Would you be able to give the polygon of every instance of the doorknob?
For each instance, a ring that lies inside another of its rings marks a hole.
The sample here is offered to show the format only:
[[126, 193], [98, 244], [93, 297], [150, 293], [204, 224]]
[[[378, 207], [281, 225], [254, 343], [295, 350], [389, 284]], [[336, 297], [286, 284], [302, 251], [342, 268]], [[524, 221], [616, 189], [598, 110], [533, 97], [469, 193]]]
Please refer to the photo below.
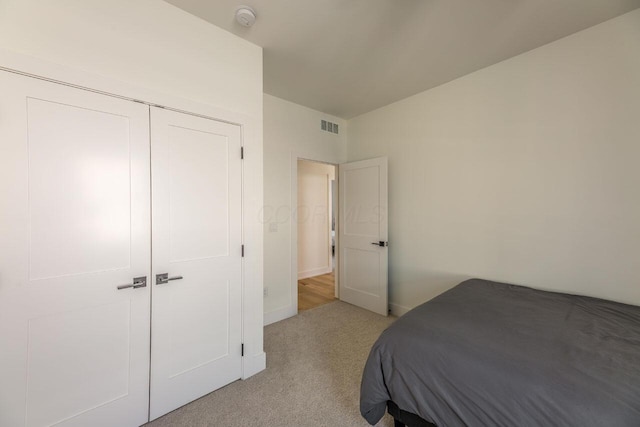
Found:
[[131, 284], [121, 285], [117, 286], [117, 289], [119, 290], [131, 288], [137, 289], [136, 288], [146, 287], [147, 285], [146, 280], [146, 276], [141, 276], [143, 277], [137, 277], [133, 279], [133, 283]]
[[183, 279], [183, 276], [177, 276], [169, 277], [167, 272], [162, 274], [157, 274], [156, 277], [156, 285], [165, 284], [169, 282], [170, 281]]
[[388, 242], [384, 241], [380, 241], [376, 242], [373, 242], [370, 244], [382, 247], [386, 247], [388, 246]]

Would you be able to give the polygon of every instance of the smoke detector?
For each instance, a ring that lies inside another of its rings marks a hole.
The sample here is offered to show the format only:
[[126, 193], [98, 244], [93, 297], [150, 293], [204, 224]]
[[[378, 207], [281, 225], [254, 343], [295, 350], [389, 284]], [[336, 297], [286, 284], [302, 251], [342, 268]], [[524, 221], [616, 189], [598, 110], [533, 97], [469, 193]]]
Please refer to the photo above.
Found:
[[241, 25], [245, 27], [251, 27], [254, 23], [256, 19], [256, 15], [254, 10], [248, 6], [239, 6], [236, 11], [235, 17], [237, 22]]

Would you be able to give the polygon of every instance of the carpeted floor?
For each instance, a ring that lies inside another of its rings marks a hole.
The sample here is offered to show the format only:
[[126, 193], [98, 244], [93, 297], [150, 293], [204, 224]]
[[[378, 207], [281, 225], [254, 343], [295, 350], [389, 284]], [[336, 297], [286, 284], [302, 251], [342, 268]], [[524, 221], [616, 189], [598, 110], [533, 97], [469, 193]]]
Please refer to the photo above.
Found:
[[[359, 413], [359, 390], [361, 375], [370, 347], [382, 331], [393, 322], [394, 318], [386, 318], [340, 301], [336, 301], [301, 313], [295, 317], [265, 327], [265, 350], [267, 354], [267, 369], [247, 380], [235, 382], [146, 425], [150, 427], [186, 426], [261, 427], [369, 426]], [[377, 426], [383, 427], [393, 426], [392, 418], [386, 415]]]

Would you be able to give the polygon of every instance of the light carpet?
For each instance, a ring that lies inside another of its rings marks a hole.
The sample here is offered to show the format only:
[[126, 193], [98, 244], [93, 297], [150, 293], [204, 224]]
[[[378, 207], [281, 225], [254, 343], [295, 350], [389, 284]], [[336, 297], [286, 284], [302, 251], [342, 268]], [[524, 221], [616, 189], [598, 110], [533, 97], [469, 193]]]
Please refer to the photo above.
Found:
[[[259, 426], [297, 427], [316, 426], [369, 426], [359, 413], [359, 392], [361, 376], [370, 348], [381, 332], [393, 322], [393, 317], [383, 317], [340, 301], [336, 301], [301, 313], [297, 316], [265, 327], [264, 335], [267, 364], [266, 370], [244, 381], [237, 381], [178, 409], [146, 425], [147, 427], [206, 426], [242, 427]], [[392, 418], [387, 415], [376, 425], [382, 427], [394, 426]]]

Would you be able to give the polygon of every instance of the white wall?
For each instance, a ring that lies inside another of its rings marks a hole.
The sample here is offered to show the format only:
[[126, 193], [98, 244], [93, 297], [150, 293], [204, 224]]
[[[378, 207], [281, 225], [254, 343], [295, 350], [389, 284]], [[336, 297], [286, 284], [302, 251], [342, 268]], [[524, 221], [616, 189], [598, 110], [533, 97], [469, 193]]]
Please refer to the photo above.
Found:
[[109, 92], [203, 114], [241, 124], [243, 128], [243, 142], [246, 148], [244, 194], [244, 238], [247, 249], [244, 265], [245, 270], [243, 326], [245, 343], [244, 378], [262, 369], [265, 365], [262, 336], [263, 229], [260, 214], [263, 202], [262, 169], [262, 49], [246, 41], [162, 1], [152, 0], [0, 0], [0, 66], [15, 69]]
[[0, 47], [85, 71], [188, 99], [259, 117], [262, 110], [262, 55], [261, 48], [160, 0], [0, 0]]
[[[297, 252], [296, 248], [297, 222], [291, 219], [297, 205], [297, 159], [300, 158], [337, 164], [346, 161], [345, 121], [290, 102], [265, 94], [264, 100], [264, 209], [262, 217], [264, 222], [264, 285], [268, 290], [268, 295], [264, 298], [265, 323], [268, 324], [297, 314]], [[320, 130], [320, 119], [329, 120], [340, 125], [340, 135]]]
[[640, 11], [636, 11], [354, 119], [348, 122], [348, 161], [381, 156], [389, 156], [390, 300], [396, 314], [407, 310], [472, 276], [640, 304]]
[[303, 160], [298, 160], [297, 213], [297, 222], [298, 232], [297, 236], [298, 250], [298, 279], [302, 279], [332, 272], [331, 247], [331, 210], [332, 206], [331, 187], [331, 181], [335, 179], [335, 166]]

